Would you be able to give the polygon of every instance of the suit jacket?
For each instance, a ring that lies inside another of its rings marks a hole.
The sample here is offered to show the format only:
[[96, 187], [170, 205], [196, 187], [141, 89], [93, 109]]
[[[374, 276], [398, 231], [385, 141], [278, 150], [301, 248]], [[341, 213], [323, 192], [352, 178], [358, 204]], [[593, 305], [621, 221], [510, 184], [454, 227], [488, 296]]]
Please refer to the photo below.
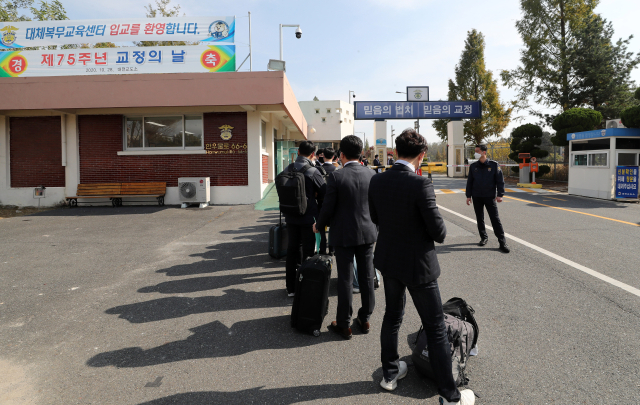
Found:
[[377, 229], [370, 216], [368, 195], [370, 180], [376, 173], [358, 163], [346, 165], [343, 169], [330, 173], [327, 182], [327, 190], [320, 215], [316, 225], [319, 230], [331, 224], [329, 236], [331, 245], [344, 247], [375, 243], [377, 236]]
[[[317, 169], [309, 159], [300, 155], [293, 164], [296, 170], [300, 170], [306, 163], [312, 166], [304, 172], [305, 180], [305, 190], [307, 201], [307, 210], [303, 216], [296, 216], [285, 214], [285, 219], [287, 223], [301, 225], [312, 225], [317, 219], [319, 211], [318, 201], [322, 201], [326, 188], [325, 180]], [[283, 170], [288, 171], [289, 165]]]
[[383, 275], [399, 279], [408, 285], [425, 284], [438, 278], [441, 273], [435, 250], [434, 241], [442, 244], [446, 235], [446, 227], [437, 207], [434, 189], [430, 179], [417, 175], [408, 167], [402, 164], [396, 164], [391, 168], [373, 177], [369, 189], [369, 206], [371, 219], [380, 228], [374, 256], [374, 265]]
[[325, 162], [322, 167], [324, 168], [327, 173], [331, 173], [338, 169], [338, 168], [331, 163], [327, 163]]

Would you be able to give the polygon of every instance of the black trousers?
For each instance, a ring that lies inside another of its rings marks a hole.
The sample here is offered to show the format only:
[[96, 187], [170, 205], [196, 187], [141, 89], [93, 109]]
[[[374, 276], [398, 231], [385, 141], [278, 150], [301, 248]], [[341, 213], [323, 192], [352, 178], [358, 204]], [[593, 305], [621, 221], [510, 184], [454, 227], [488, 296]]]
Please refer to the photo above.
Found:
[[494, 230], [494, 233], [498, 240], [501, 244], [506, 243], [504, 232], [498, 213], [497, 203], [494, 197], [472, 197], [479, 233], [482, 239], [487, 239], [488, 237], [485, 226], [484, 215], [484, 209], [485, 207], [490, 218], [491, 224]]
[[352, 306], [353, 294], [353, 279], [354, 275], [353, 266], [353, 258], [355, 257], [358, 269], [358, 280], [360, 288], [361, 307], [358, 312], [358, 318], [364, 322], [368, 322], [375, 306], [374, 276], [373, 255], [373, 244], [366, 244], [357, 246], [345, 247], [335, 246], [335, 253], [338, 275], [338, 301], [336, 317], [337, 325], [342, 328], [346, 328], [350, 327], [353, 310]]
[[[315, 235], [312, 228], [312, 224], [306, 225], [300, 225], [287, 223], [288, 238], [288, 242], [286, 264], [286, 288], [289, 294], [295, 292], [295, 282], [297, 270], [299, 265], [305, 258], [313, 256], [315, 248]], [[302, 247], [302, 257], [299, 255]]]

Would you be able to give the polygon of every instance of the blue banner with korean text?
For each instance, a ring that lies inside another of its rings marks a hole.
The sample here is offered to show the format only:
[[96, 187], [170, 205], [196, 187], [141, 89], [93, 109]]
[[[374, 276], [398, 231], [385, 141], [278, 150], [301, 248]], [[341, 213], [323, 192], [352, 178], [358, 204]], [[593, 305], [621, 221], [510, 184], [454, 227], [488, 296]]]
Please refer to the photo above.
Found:
[[361, 120], [416, 119], [465, 119], [480, 118], [482, 114], [480, 101], [442, 101], [420, 102], [396, 102], [374, 101], [355, 101], [355, 120]]
[[615, 198], [626, 198], [637, 199], [639, 195], [638, 192], [638, 182], [639, 166], [616, 166], [616, 189]]

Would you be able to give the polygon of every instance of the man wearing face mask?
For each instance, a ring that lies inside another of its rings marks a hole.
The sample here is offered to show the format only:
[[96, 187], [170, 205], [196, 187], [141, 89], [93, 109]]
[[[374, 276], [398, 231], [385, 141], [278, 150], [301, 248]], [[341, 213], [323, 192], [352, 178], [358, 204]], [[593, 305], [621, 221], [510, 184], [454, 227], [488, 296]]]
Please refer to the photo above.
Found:
[[510, 250], [506, 242], [505, 235], [500, 219], [498, 215], [497, 203], [501, 203], [504, 195], [504, 180], [502, 171], [498, 163], [487, 158], [487, 146], [483, 144], [476, 145], [475, 152], [475, 157], [477, 161], [470, 165], [468, 179], [466, 188], [467, 206], [473, 202], [478, 228], [481, 238], [478, 246], [485, 246], [488, 241], [488, 235], [486, 231], [484, 220], [484, 208], [486, 207], [495, 234], [500, 244], [500, 250], [505, 253], [509, 253]]

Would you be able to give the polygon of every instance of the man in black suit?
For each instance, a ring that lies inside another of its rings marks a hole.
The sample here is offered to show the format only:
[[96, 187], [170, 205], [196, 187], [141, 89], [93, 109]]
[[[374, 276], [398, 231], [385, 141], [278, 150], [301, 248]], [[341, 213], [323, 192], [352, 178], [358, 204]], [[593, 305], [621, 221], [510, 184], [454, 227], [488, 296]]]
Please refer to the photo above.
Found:
[[[299, 156], [292, 165], [296, 171], [304, 170], [305, 184], [305, 191], [307, 202], [307, 208], [305, 214], [300, 216], [285, 214], [288, 234], [288, 242], [286, 264], [286, 288], [289, 297], [293, 297], [295, 292], [295, 281], [298, 263], [305, 258], [313, 255], [315, 248], [315, 236], [313, 232], [313, 225], [319, 214], [318, 201], [322, 201], [326, 190], [326, 183], [318, 168], [314, 166], [315, 152], [315, 144], [311, 141], [302, 141], [299, 146]], [[300, 247], [302, 247], [302, 258], [299, 257]], [[285, 168], [286, 172], [290, 169], [291, 165]]]
[[[333, 172], [337, 169], [333, 164], [335, 157], [335, 152], [333, 148], [326, 148], [323, 150], [324, 154], [324, 162], [322, 166], [326, 173], [329, 174]], [[327, 244], [326, 229], [318, 229], [321, 237], [319, 249], [319, 254], [327, 254]], [[332, 245], [329, 245], [329, 254], [334, 255], [334, 250]]]
[[374, 161], [373, 165], [376, 166], [381, 166], [381, 163], [379, 159], [379, 155], [375, 155], [374, 157]]
[[441, 404], [474, 404], [475, 398], [471, 390], [459, 391], [452, 376], [451, 355], [445, 327], [443, 311], [437, 279], [440, 273], [434, 242], [442, 243], [446, 235], [446, 227], [437, 207], [435, 193], [430, 179], [416, 175], [415, 168], [422, 160], [427, 150], [427, 141], [413, 129], [406, 129], [395, 141], [399, 159], [394, 166], [383, 173], [374, 176], [369, 187], [369, 208], [372, 221], [380, 227], [374, 258], [375, 267], [383, 274], [386, 308], [381, 330], [381, 357], [384, 376], [380, 384], [384, 389], [392, 391], [397, 387], [397, 381], [407, 375], [407, 363], [399, 361], [398, 346], [398, 332], [403, 318], [406, 299], [404, 292], [408, 289], [426, 332], [429, 350], [429, 357], [436, 376], [439, 393], [443, 398]]
[[360, 165], [358, 160], [363, 148], [362, 141], [357, 136], [349, 135], [342, 139], [340, 146], [343, 169], [334, 171], [328, 176], [327, 191], [319, 218], [314, 227], [314, 231], [321, 230], [330, 225], [330, 241], [335, 250], [338, 274], [338, 302], [336, 318], [328, 328], [349, 340], [352, 336], [351, 325], [353, 290], [353, 264], [354, 254], [357, 264], [362, 306], [359, 311], [355, 321], [363, 333], [368, 333], [370, 329], [369, 320], [375, 305], [373, 255], [373, 246], [377, 236], [376, 226], [370, 219], [368, 193], [370, 181], [375, 172]]

